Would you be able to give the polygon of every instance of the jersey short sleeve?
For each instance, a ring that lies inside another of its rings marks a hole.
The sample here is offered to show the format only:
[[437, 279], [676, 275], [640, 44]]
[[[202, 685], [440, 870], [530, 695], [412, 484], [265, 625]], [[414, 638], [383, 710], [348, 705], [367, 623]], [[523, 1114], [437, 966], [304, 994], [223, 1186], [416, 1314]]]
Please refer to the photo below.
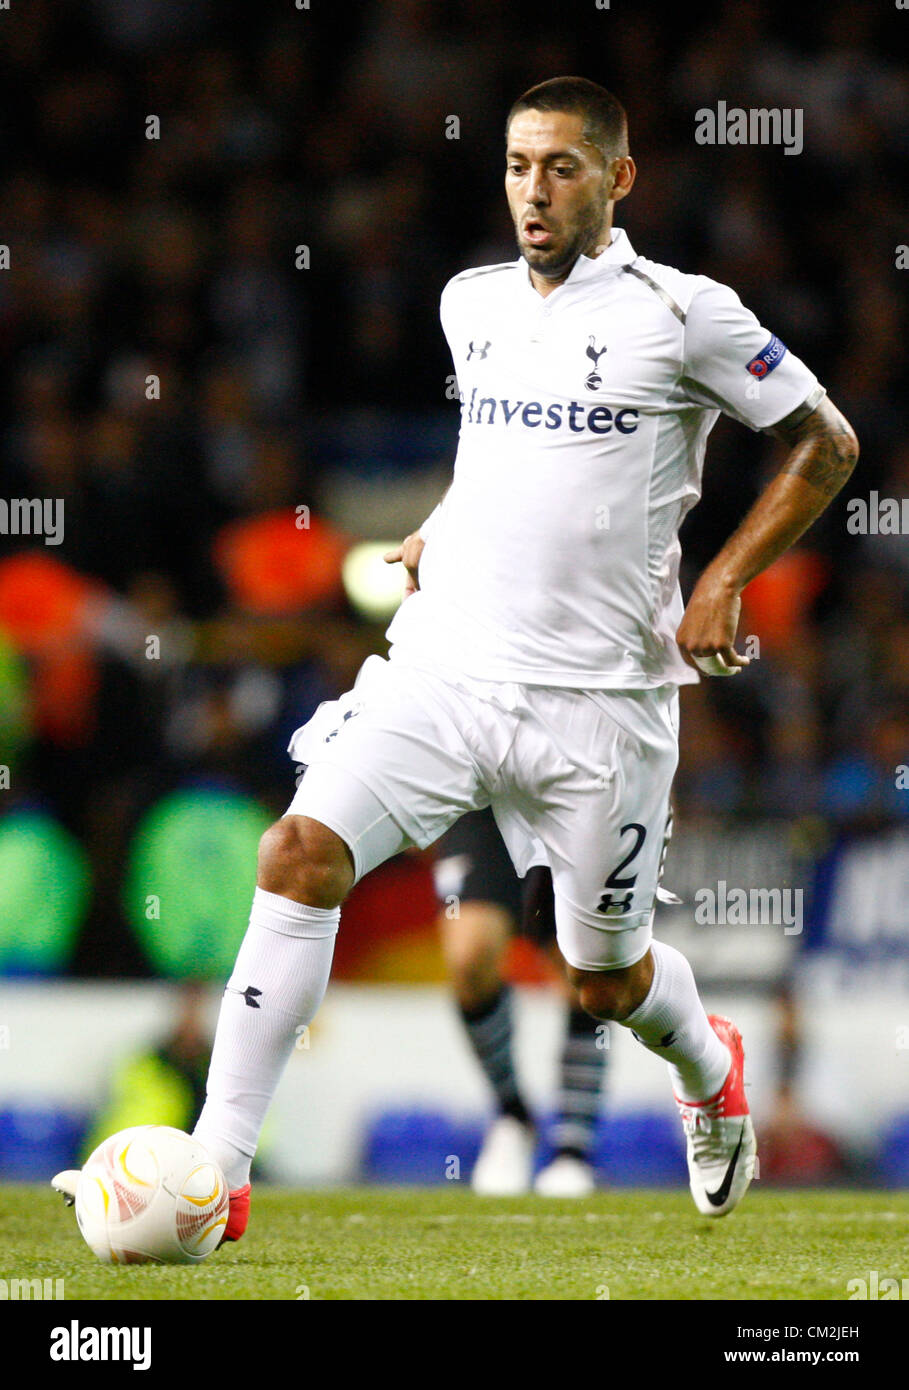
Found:
[[698, 286], [690, 302], [685, 321], [683, 385], [687, 395], [698, 404], [711, 405], [756, 431], [772, 427], [802, 406], [812, 410], [825, 393], [814, 374], [775, 334], [765, 328], [731, 288], [704, 277], [698, 277]]
[[457, 277], [452, 277], [443, 288], [440, 299], [439, 316], [443, 332], [450, 347], [452, 343], [452, 322], [454, 315], [454, 301], [457, 289], [456, 282]]
[[441, 503], [439, 503], [430, 515], [423, 522], [418, 529], [418, 533], [425, 543], [429, 540], [433, 530], [437, 529], [441, 515]]
[[[454, 278], [446, 284], [443, 290], [440, 302], [440, 319], [447, 341], [451, 344], [450, 329], [450, 306], [452, 290], [454, 283]], [[437, 530], [441, 516], [442, 503], [441, 501], [418, 528], [418, 532], [425, 543], [429, 540], [433, 532]]]

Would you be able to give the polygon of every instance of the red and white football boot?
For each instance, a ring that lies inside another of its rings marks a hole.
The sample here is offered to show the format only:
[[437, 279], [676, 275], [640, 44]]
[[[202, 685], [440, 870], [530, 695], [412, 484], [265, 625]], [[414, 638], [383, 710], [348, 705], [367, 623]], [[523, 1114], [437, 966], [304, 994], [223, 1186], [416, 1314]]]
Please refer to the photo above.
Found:
[[239, 1188], [229, 1192], [229, 1213], [227, 1223], [219, 1247], [226, 1242], [239, 1240], [245, 1232], [249, 1218], [251, 1187], [250, 1182]]
[[676, 1097], [687, 1140], [687, 1155], [691, 1191], [698, 1210], [706, 1216], [719, 1217], [731, 1212], [743, 1197], [753, 1177], [757, 1152], [755, 1136], [745, 1093], [743, 1077], [744, 1049], [739, 1031], [731, 1021], [721, 1016], [709, 1015], [709, 1021], [717, 1035], [730, 1051], [731, 1065], [725, 1084], [713, 1098], [701, 1103], [685, 1102]]

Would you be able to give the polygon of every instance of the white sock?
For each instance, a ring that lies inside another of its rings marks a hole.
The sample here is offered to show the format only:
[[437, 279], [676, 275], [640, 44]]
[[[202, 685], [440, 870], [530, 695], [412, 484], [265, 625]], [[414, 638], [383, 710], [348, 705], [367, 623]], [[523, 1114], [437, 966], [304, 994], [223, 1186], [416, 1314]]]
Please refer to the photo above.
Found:
[[248, 928], [222, 1001], [207, 1083], [207, 1098], [194, 1133], [206, 1145], [223, 1170], [230, 1190], [245, 1185], [265, 1114], [301, 1029], [312, 1020], [323, 998], [329, 977], [341, 909], [325, 910], [306, 906], [256, 887]]
[[731, 1063], [729, 1050], [712, 1029], [698, 994], [692, 970], [686, 958], [676, 949], [662, 942], [653, 941], [651, 947], [654, 965], [654, 974], [651, 988], [644, 1002], [621, 1023], [631, 1029], [644, 1046], [669, 1062], [669, 1069], [675, 1095], [684, 1102], [695, 1103], [711, 1099], [724, 1085]]

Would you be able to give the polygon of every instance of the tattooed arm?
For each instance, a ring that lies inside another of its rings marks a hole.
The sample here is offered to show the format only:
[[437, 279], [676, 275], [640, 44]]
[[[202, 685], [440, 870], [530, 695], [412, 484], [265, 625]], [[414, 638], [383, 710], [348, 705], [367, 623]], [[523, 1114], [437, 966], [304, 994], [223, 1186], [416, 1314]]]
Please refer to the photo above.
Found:
[[791, 449], [781, 472], [771, 481], [732, 536], [702, 574], [692, 594], [676, 637], [683, 656], [693, 666], [693, 656], [720, 656], [728, 667], [737, 668], [748, 664], [747, 659], [734, 651], [742, 588], [783, 553], [808, 529], [846, 482], [858, 457], [858, 443], [851, 426], [825, 396], [809, 415], [793, 424], [785, 420], [770, 431]]

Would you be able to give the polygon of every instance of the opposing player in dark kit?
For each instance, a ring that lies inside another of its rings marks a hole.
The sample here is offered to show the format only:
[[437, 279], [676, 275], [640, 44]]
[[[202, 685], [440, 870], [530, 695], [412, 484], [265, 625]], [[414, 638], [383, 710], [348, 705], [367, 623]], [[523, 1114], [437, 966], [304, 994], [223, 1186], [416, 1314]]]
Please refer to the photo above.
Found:
[[515, 1054], [514, 993], [502, 974], [509, 940], [517, 934], [534, 943], [545, 954], [555, 949], [555, 923], [551, 873], [544, 865], [532, 867], [523, 880], [518, 879], [489, 809], [465, 814], [436, 844], [435, 880], [442, 908], [439, 921], [446, 958], [461, 1022], [494, 1099], [496, 1111], [471, 1174], [473, 1191], [490, 1196], [516, 1195], [531, 1190], [546, 1196], [583, 1197], [595, 1189], [593, 1154], [602, 1087], [609, 1056], [610, 1026], [597, 1021], [576, 1003], [569, 1004], [558, 1064], [556, 1111], [552, 1131], [553, 1157], [534, 1175], [538, 1131], [520, 1083]]

